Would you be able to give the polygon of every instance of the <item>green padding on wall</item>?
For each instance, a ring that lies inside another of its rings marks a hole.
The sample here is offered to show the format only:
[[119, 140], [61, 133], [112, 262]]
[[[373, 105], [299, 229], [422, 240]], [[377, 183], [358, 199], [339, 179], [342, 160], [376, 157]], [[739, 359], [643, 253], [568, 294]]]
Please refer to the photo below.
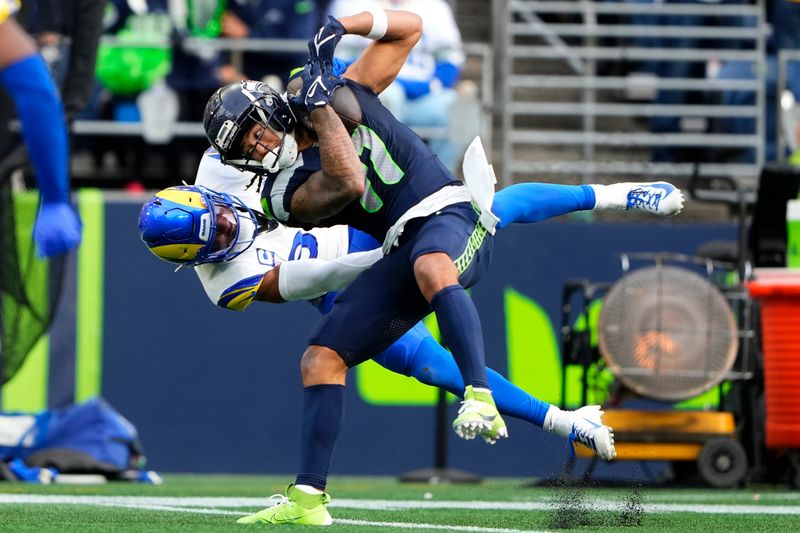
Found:
[[[430, 406], [435, 405], [438, 395], [437, 389], [423, 384], [412, 378], [391, 372], [372, 361], [368, 361], [356, 367], [356, 386], [362, 400], [371, 405], [392, 406]], [[435, 339], [440, 340], [440, 334], [437, 321], [434, 314], [430, 314], [423, 321]], [[452, 403], [459, 399], [448, 392], [447, 397], [448, 402]]]
[[83, 224], [83, 240], [78, 252], [76, 319], [76, 344], [75, 401], [81, 402], [101, 394], [102, 385], [103, 299], [104, 295], [104, 230], [105, 226], [104, 213], [104, 203], [102, 191], [94, 189], [83, 189], [78, 192], [78, 205]]
[[[36, 344], [15, 376], [2, 387], [2, 407], [4, 411], [37, 412], [47, 407], [48, 368], [49, 364], [49, 338], [45, 335]], [[14, 195], [14, 205], [17, 237], [18, 255], [24, 258], [29, 257], [30, 250], [33, 245], [32, 238], [32, 230], [38, 207], [39, 196], [37, 191], [27, 191]], [[34, 260], [33, 269], [47, 269], [47, 262]], [[47, 279], [47, 275], [42, 275], [40, 279]], [[8, 312], [3, 314], [8, 317]]]
[[[356, 377], [357, 389], [362, 400], [371, 405], [418, 406], [430, 406], [435, 404], [437, 397], [437, 389], [420, 383], [412, 378], [391, 372], [372, 361], [368, 361], [356, 367]], [[439, 334], [434, 315], [430, 314], [424, 321], [436, 339]]]
[[508, 377], [513, 383], [542, 400], [554, 404], [560, 404], [561, 384], [561, 367], [559, 351], [553, 327], [547, 313], [533, 300], [510, 288], [505, 288], [504, 295], [508, 360]]
[[[602, 308], [602, 300], [598, 299], [591, 302], [587, 308], [588, 313], [590, 330], [590, 345], [593, 347], [597, 347], [599, 343], [598, 332], [599, 319]], [[585, 315], [581, 314], [575, 321], [574, 328], [577, 331], [584, 331], [586, 328], [586, 324]]]
[[47, 407], [48, 372], [49, 368], [49, 337], [46, 335], [41, 337], [29, 354], [17, 374], [7, 383], [2, 388], [2, 411], [35, 412], [39, 412]]

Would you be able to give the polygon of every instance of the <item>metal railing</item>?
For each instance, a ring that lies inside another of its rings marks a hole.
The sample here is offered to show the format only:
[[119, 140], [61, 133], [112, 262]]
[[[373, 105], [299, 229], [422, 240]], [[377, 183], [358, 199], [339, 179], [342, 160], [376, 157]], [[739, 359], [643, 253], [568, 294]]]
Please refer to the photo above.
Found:
[[[533, 179], [551, 174], [575, 175], [585, 182], [602, 174], [657, 176], [730, 175], [754, 186], [764, 161], [765, 51], [763, 0], [754, 5], [721, 5], [571, 1], [502, 0], [505, 8], [499, 11], [504, 20], [498, 53], [504, 85], [501, 96], [503, 184], [507, 185], [518, 179]], [[754, 80], [721, 80], [694, 78], [638, 77], [620, 75], [600, 76], [597, 64], [617, 65], [617, 72], [634, 60], [679, 64], [715, 61], [743, 61], [755, 64]], [[654, 163], [641, 154], [629, 154], [639, 148], [705, 147], [721, 149], [751, 149], [755, 155], [753, 163]], [[668, 133], [636, 133], [629, 120], [661, 117], [699, 121], [717, 118], [754, 120], [756, 130], [749, 134], [692, 132], [692, 128]], [[619, 101], [618, 93], [644, 88], [650, 91], [700, 91], [714, 96], [732, 90], [753, 92], [754, 105], [667, 104], [658, 102]], [[667, 15], [710, 17], [724, 25], [717, 26], [660, 24], [635, 25], [628, 15], [646, 15], [662, 22]], [[669, 40], [667, 45], [651, 47], [624, 40], [656, 37]], [[677, 47], [678, 39], [694, 39], [696, 44], [689, 48]], [[722, 45], [711, 48], [699, 44], [714, 41], [745, 49], [732, 49]], [[729, 24], [730, 18], [748, 22], [741, 27]], [[606, 44], [610, 39], [624, 39], [617, 47]], [[618, 16], [613, 25], [603, 15]], [[558, 22], [544, 22], [549, 17]]]
[[[180, 42], [183, 48], [199, 51], [204, 49], [215, 51], [227, 51], [231, 53], [231, 62], [237, 69], [242, 70], [242, 58], [244, 52], [282, 53], [289, 52], [304, 52], [308, 50], [307, 41], [282, 39], [237, 39], [221, 38], [217, 39], [187, 38]], [[487, 145], [491, 145], [491, 120], [493, 89], [494, 84], [491, 47], [484, 43], [464, 43], [464, 52], [469, 57], [475, 57], [481, 62], [479, 86], [481, 106], [484, 116], [481, 135]], [[143, 124], [139, 122], [120, 122], [109, 120], [79, 120], [74, 123], [73, 131], [77, 135], [130, 136], [142, 136]], [[169, 137], [200, 137], [204, 135], [202, 124], [198, 122], [174, 122]], [[107, 36], [102, 38], [104, 44], [114, 44], [139, 47], [169, 47], [173, 43], [167, 39], [160, 39], [136, 41], [130, 40], [121, 40], [111, 36]], [[448, 135], [447, 128], [413, 128], [417, 134], [426, 139], [442, 138]]]

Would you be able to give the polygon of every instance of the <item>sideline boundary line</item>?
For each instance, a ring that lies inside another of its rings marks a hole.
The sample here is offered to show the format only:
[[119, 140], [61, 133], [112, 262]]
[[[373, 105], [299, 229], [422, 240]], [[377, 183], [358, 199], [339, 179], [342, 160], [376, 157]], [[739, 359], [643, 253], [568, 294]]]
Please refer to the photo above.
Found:
[[[92, 505], [116, 507], [149, 508], [165, 508], [187, 512], [217, 511], [221, 508], [263, 508], [267, 502], [266, 498], [160, 497], [115, 496], [76, 496], [17, 494], [0, 494], [0, 504], [55, 505]], [[442, 509], [487, 510], [552, 511], [559, 507], [558, 502], [509, 502], [402, 500], [371, 500], [337, 499], [331, 503], [331, 507], [367, 510]], [[750, 504], [746, 505], [724, 504], [705, 504], [645, 503], [642, 510], [647, 513], [739, 514], [786, 515], [800, 516], [800, 505], [782, 505]], [[596, 499], [586, 502], [586, 511], [617, 512], [621, 510], [626, 502]], [[185, 511], [190, 507], [197, 510]], [[491, 531], [512, 531], [495, 529]], [[215, 509], [197, 509], [206, 507]]]

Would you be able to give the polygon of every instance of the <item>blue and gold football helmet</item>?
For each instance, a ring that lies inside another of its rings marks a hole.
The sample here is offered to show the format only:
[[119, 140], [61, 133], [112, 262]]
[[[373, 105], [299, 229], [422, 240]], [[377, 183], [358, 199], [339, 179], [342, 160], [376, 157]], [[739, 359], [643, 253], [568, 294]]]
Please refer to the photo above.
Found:
[[166, 261], [192, 267], [201, 264], [229, 261], [248, 249], [252, 244], [257, 234], [269, 228], [260, 225], [257, 214], [236, 197], [199, 186], [175, 186], [160, 191], [143, 206], [139, 215], [138, 226], [140, 237], [153, 254]]

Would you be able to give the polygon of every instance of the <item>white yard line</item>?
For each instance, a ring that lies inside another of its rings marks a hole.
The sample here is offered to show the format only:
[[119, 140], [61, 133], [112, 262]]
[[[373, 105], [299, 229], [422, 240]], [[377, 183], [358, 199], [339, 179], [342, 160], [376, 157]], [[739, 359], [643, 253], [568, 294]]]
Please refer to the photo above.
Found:
[[[163, 507], [182, 512], [200, 512], [215, 511], [221, 508], [261, 508], [267, 505], [267, 498], [160, 497], [118, 496], [79, 496], [0, 494], [0, 504], [94, 505], [141, 508], [156, 508]], [[562, 507], [558, 502], [496, 502], [478, 501], [378, 500], [334, 499], [330, 507], [367, 510], [448, 509], [477, 510], [548, 511]], [[774, 515], [800, 515], [800, 505], [775, 505], [757, 504], [739, 505], [729, 504], [645, 503], [642, 510], [647, 513], [670, 513], [679, 512], [703, 514], [751, 514]], [[588, 498], [581, 507], [593, 511], [620, 511], [625, 504], [624, 500], [605, 500]], [[205, 510], [185, 510], [191, 508], [205, 508]]]
[[693, 493], [688, 490], [686, 494], [651, 492], [646, 493], [647, 499], [651, 501], [664, 502], [687, 501], [713, 501], [717, 500], [732, 501], [730, 500], [751, 502], [755, 500], [763, 502], [772, 501], [791, 501], [800, 500], [800, 491], [796, 492], [760, 492], [756, 491], [750, 492], [719, 492]]
[[501, 528], [492, 528], [472, 526], [463, 526], [432, 524], [396, 522], [378, 522], [358, 520], [340, 519], [334, 519], [334, 524], [354, 525], [359, 526], [384, 527], [434, 530], [459, 531], [474, 533], [547, 533], [543, 531], [524, 530]]

